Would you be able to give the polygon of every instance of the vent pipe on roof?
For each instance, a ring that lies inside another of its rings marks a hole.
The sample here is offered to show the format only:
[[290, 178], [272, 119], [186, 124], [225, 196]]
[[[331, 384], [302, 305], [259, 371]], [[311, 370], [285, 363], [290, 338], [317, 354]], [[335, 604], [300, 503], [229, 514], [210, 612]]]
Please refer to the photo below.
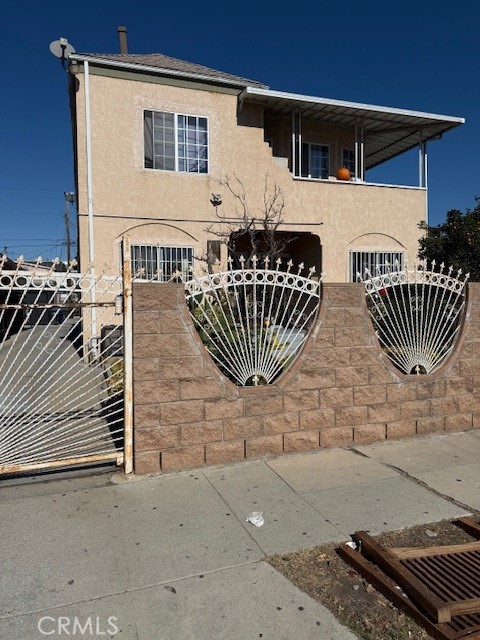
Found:
[[117, 30], [119, 38], [120, 53], [123, 54], [128, 54], [127, 34], [127, 30], [126, 26], [118, 26]]

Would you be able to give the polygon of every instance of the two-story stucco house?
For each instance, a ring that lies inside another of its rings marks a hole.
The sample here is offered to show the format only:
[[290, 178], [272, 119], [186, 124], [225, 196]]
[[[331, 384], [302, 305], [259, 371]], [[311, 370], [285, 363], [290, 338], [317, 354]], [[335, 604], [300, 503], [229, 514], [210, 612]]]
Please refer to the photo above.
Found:
[[[168, 279], [175, 270], [187, 271], [196, 258], [208, 255], [225, 260], [226, 249], [221, 250], [210, 229], [213, 223], [235, 226], [237, 215], [245, 203], [250, 216], [261, 216], [265, 197], [280, 189], [284, 201], [283, 220], [278, 232], [289, 236], [285, 256], [324, 272], [326, 282], [354, 281], [359, 270], [392, 261], [416, 258], [420, 221], [427, 217], [427, 142], [464, 122], [463, 118], [294, 94], [270, 89], [264, 84], [159, 54], [71, 54], [69, 65], [73, 121], [78, 217], [79, 253], [82, 270], [93, 261], [98, 270], [106, 265], [112, 274], [120, 270], [120, 239], [126, 232], [131, 238], [134, 267], [145, 269], [145, 277]], [[388, 185], [368, 182], [369, 170], [417, 146], [419, 150], [419, 186]], [[233, 197], [224, 179], [245, 197]], [[350, 174], [339, 180], [339, 168], [346, 167]]]

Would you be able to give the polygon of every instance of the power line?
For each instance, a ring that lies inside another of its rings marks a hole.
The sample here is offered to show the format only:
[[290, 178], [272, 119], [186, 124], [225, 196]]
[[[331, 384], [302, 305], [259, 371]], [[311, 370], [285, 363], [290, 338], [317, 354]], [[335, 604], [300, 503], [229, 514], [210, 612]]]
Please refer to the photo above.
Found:
[[14, 216], [22, 214], [29, 214], [29, 215], [33, 214], [39, 216], [45, 216], [58, 215], [53, 211], [0, 211], [0, 216]]
[[0, 186], [0, 190], [6, 190], [27, 191], [37, 191], [58, 192], [64, 192], [64, 189], [41, 188], [35, 188], [13, 187], [6, 187]]
[[30, 247], [45, 246], [61, 246], [66, 244], [64, 239], [56, 238], [49, 238], [40, 240], [39, 238], [36, 243], [35, 239], [27, 239], [28, 242], [33, 242], [36, 244], [27, 244], [15, 242], [14, 244], [9, 244], [8, 240], [4, 240], [0, 235], [0, 242], [5, 245], [8, 241], [8, 246], [13, 247], [21, 247], [26, 246]]
[[8, 243], [7, 248], [41, 248], [45, 246], [54, 247], [58, 247], [66, 244], [63, 242], [61, 243], [55, 243], [51, 245], [33, 244], [34, 245], [28, 244], [9, 244]]

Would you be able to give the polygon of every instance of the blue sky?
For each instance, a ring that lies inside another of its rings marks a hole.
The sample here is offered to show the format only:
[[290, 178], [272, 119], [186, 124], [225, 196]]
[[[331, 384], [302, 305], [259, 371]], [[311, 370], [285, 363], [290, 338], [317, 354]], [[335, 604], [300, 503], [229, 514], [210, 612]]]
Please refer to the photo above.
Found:
[[[175, 3], [145, 2], [96, 2], [68, 3], [47, 0], [43, 2], [10, 2], [3, 7], [0, 25], [1, 92], [0, 111], [0, 252], [6, 246], [11, 257], [20, 255], [65, 258], [64, 191], [74, 191], [72, 149], [65, 71], [49, 51], [49, 43], [63, 35], [81, 52], [118, 52], [117, 25], [127, 25], [130, 53], [159, 52], [265, 82], [273, 89], [463, 117], [467, 123], [429, 145], [429, 199], [431, 224], [441, 223], [447, 210], [473, 208], [475, 195], [480, 195], [480, 171], [476, 165], [480, 143], [480, 84], [478, 80], [480, 4], [476, 3], [400, 2], [312, 2], [280, 3], [271, 1], [234, 3], [217, 0]], [[417, 152], [411, 152], [367, 174], [370, 181], [418, 184]]]

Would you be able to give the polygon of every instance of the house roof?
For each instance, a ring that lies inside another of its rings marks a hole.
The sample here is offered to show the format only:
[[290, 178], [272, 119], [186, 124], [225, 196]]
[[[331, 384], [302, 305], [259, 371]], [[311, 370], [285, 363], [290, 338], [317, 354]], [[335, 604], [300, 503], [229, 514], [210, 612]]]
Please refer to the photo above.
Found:
[[239, 97], [240, 102], [251, 102], [262, 105], [265, 110], [265, 116], [284, 116], [291, 117], [292, 110], [299, 110], [304, 120], [321, 122], [351, 129], [357, 124], [363, 128], [365, 161], [365, 169], [370, 169], [425, 142], [439, 138], [447, 131], [466, 122], [463, 118], [367, 104], [324, 98], [271, 90], [263, 83], [158, 53], [150, 54], [110, 54], [74, 53], [69, 56], [72, 61], [87, 61], [91, 64], [203, 81], [237, 88], [241, 90]]
[[12, 271], [16, 269], [17, 267], [17, 262], [7, 257], [2, 255], [1, 257], [0, 255], [0, 259], [4, 260], [3, 264], [2, 265], [1, 271]]
[[263, 105], [265, 109], [265, 116], [282, 116], [291, 117], [293, 108], [301, 111], [303, 120], [316, 121], [352, 129], [363, 122], [365, 161], [365, 168], [370, 169], [406, 151], [419, 145], [421, 139], [424, 142], [439, 138], [447, 131], [464, 123], [464, 118], [415, 111], [390, 107], [379, 106], [283, 92], [256, 87], [246, 87], [239, 96], [239, 101], [252, 102]]
[[75, 53], [70, 55], [70, 60], [85, 61], [106, 66], [111, 66], [141, 71], [147, 71], [164, 75], [199, 79], [211, 82], [232, 85], [240, 88], [251, 86], [262, 88], [268, 88], [264, 83], [217, 70], [198, 64], [177, 59], [160, 53], [148, 54], [111, 54]]

